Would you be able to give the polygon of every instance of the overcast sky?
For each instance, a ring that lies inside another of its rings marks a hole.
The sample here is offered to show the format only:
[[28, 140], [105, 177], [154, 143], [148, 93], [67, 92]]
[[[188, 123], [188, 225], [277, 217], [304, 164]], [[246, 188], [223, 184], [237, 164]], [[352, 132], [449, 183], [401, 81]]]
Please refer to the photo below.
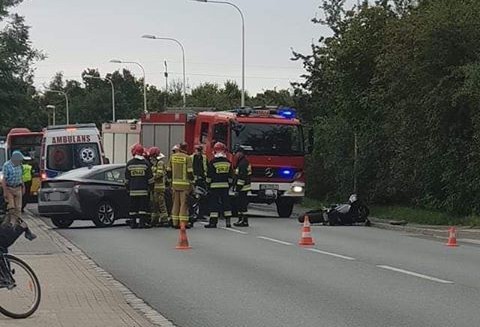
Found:
[[[121, 67], [122, 65], [107, 63], [112, 58], [141, 62], [145, 66], [147, 83], [163, 88], [165, 84], [163, 62], [167, 60], [171, 78], [181, 79], [181, 52], [176, 44], [163, 41], [140, 39], [141, 34], [149, 34], [180, 39], [186, 49], [188, 86], [194, 87], [206, 81], [222, 83], [226, 80], [236, 80], [240, 86], [241, 68], [241, 23], [239, 14], [234, 8], [226, 5], [202, 3], [189, 0], [25, 0], [16, 10], [25, 17], [31, 27], [31, 36], [35, 47], [44, 51], [49, 57], [36, 65], [36, 85], [48, 84], [55, 72], [62, 71], [67, 79], [80, 79], [81, 72], [86, 68], [98, 68], [103, 75]], [[274, 88], [288, 88], [291, 81], [298, 80], [303, 71], [301, 63], [290, 61], [291, 47], [302, 52], [308, 52], [312, 40], [328, 33], [328, 29], [310, 21], [319, 10], [320, 0], [231, 0], [243, 9], [246, 22], [246, 88], [251, 93]], [[137, 76], [142, 76], [139, 68], [135, 66], [126, 66]]]

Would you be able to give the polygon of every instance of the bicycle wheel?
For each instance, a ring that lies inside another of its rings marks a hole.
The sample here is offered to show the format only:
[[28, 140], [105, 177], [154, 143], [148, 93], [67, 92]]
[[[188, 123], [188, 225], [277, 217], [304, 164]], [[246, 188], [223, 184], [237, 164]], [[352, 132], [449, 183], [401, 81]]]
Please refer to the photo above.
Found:
[[13, 283], [8, 287], [0, 288], [0, 312], [9, 317], [16, 319], [26, 318], [33, 314], [39, 307], [41, 296], [41, 290], [39, 281], [33, 270], [22, 260], [10, 254], [6, 254], [5, 257], [8, 263]]

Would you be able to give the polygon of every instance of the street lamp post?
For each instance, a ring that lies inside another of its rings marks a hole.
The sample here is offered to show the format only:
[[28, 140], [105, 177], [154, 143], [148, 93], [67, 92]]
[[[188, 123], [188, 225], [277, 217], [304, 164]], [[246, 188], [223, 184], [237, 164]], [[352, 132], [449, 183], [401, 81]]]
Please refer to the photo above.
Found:
[[161, 40], [171, 41], [175, 42], [181, 48], [182, 54], [183, 74], [183, 107], [186, 108], [186, 70], [185, 53], [185, 49], [182, 43], [176, 39], [175, 38], [165, 37], [158, 37], [154, 35], [144, 35], [141, 37], [146, 39]]
[[233, 7], [237, 10], [241, 17], [242, 27], [242, 81], [241, 102], [241, 107], [245, 107], [245, 22], [244, 15], [240, 8], [236, 5], [230, 2], [225, 1], [209, 0], [192, 0], [194, 1], [206, 3], [212, 3], [229, 5]]
[[127, 64], [134, 64], [140, 67], [143, 73], [143, 80], [144, 98], [144, 112], [146, 113], [148, 112], [147, 107], [147, 97], [146, 78], [145, 70], [144, 68], [140, 63], [131, 61], [124, 61], [116, 59], [113, 59], [109, 61], [112, 63], [117, 63], [122, 64], [120, 63]]
[[52, 125], [55, 126], [56, 124], [56, 115], [55, 111], [56, 107], [53, 105], [47, 105], [46, 108], [48, 109], [52, 109]]
[[65, 97], [66, 105], [66, 124], [69, 125], [69, 99], [67, 93], [63, 91], [50, 89], [45, 89], [45, 92], [49, 92], [56, 93], [63, 95]]
[[112, 122], [115, 122], [116, 120], [115, 101], [115, 91], [113, 82], [110, 78], [106, 77], [103, 78], [88, 74], [84, 75], [85, 78], [95, 79], [104, 80], [108, 81], [110, 83], [112, 91]]

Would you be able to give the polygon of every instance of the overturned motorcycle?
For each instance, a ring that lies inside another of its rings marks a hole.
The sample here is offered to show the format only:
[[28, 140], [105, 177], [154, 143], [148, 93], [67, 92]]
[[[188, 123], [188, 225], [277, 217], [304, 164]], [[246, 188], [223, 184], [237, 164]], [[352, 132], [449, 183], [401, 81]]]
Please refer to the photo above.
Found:
[[347, 204], [335, 204], [330, 206], [329, 208], [325, 207], [319, 210], [312, 210], [305, 213], [298, 218], [299, 222], [303, 223], [306, 215], [308, 215], [311, 223], [320, 223], [331, 226], [340, 225], [346, 225], [363, 224], [370, 227], [371, 223], [368, 218], [369, 214], [369, 208], [360, 200], [356, 194], [352, 194], [349, 199]]

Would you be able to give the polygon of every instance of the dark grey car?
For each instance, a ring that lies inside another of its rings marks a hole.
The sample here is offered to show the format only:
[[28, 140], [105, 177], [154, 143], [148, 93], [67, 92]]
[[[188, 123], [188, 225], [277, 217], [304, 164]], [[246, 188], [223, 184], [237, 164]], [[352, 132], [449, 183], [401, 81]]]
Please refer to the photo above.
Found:
[[92, 220], [97, 227], [104, 227], [113, 225], [115, 220], [128, 217], [129, 198], [125, 186], [125, 164], [110, 164], [105, 165], [86, 167], [73, 170], [54, 178], [42, 181], [41, 187], [38, 198], [38, 210], [41, 216], [50, 218], [56, 227], [67, 228], [76, 220]]

